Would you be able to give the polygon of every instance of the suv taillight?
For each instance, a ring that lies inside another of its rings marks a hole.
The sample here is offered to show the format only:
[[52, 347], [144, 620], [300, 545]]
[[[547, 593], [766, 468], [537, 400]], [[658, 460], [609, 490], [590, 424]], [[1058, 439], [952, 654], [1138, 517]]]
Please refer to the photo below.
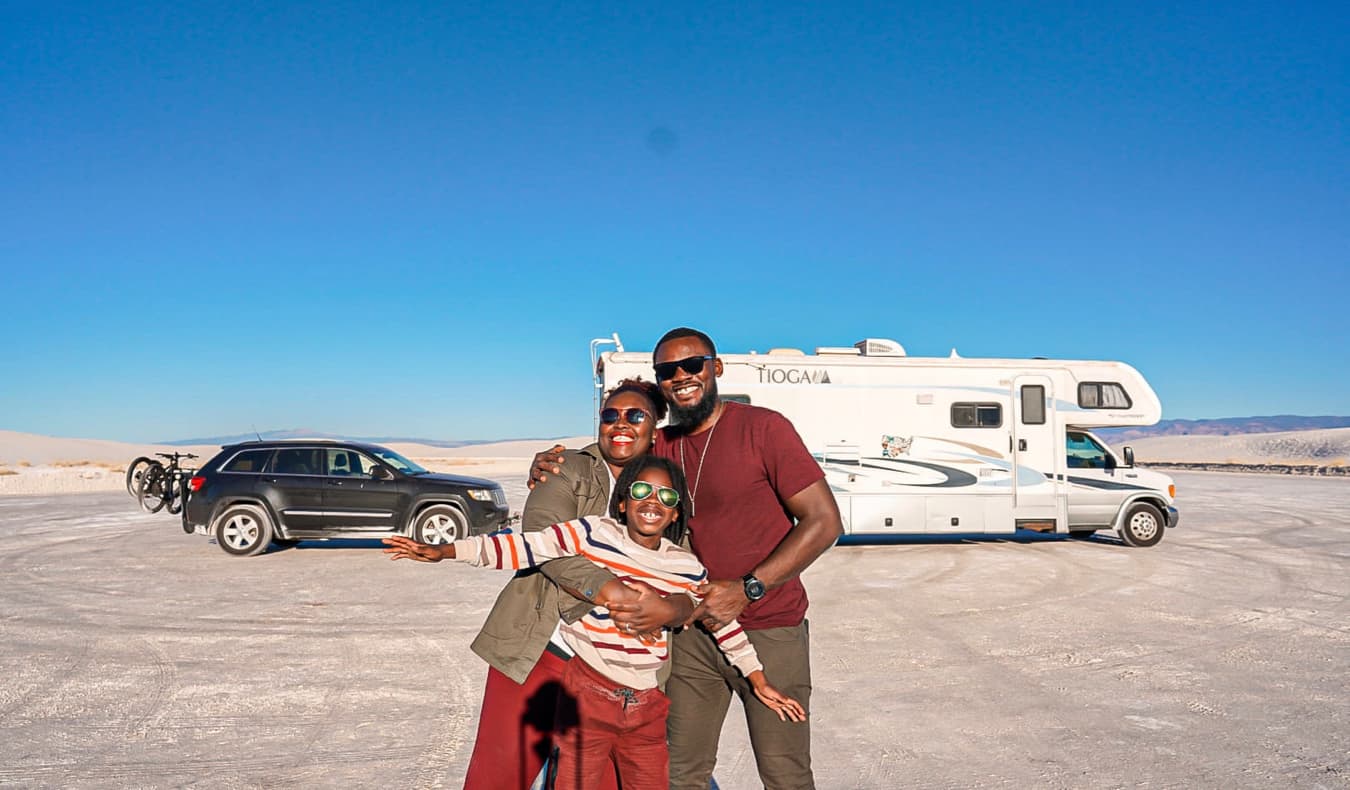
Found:
[[194, 493], [199, 492], [205, 484], [206, 480], [203, 476], [195, 476], [189, 479], [189, 488]]

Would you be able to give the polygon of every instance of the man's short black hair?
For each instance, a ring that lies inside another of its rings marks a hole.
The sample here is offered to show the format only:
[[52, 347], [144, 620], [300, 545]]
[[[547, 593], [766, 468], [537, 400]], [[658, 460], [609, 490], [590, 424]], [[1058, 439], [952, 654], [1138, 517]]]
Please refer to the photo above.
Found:
[[619, 504], [626, 499], [631, 485], [643, 471], [654, 468], [664, 470], [671, 480], [671, 485], [679, 494], [680, 498], [676, 519], [667, 526], [663, 533], [664, 537], [679, 545], [687, 532], [687, 514], [690, 503], [686, 479], [680, 467], [669, 459], [653, 454], [647, 454], [631, 460], [624, 465], [615, 483], [609, 507], [609, 515], [621, 523], [627, 524], [625, 514], [620, 511]]
[[708, 349], [710, 354], [716, 358], [717, 354], [715, 345], [711, 338], [705, 333], [695, 329], [686, 327], [679, 327], [666, 332], [656, 344], [653, 350], [654, 357], [661, 346], [669, 341], [684, 338], [692, 337], [701, 341]]

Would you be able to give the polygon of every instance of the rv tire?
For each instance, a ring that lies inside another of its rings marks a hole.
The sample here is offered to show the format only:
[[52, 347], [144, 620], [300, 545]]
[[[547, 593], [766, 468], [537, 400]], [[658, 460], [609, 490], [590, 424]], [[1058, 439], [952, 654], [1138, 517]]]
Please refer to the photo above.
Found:
[[1161, 512], [1153, 505], [1143, 502], [1132, 504], [1127, 512], [1120, 528], [1120, 536], [1125, 543], [1132, 547], [1150, 547], [1157, 544], [1162, 539], [1164, 528], [1164, 522]]

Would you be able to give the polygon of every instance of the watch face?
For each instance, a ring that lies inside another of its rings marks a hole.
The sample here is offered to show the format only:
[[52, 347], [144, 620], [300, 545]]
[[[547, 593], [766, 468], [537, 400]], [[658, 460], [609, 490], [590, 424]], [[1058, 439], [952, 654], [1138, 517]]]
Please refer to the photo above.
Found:
[[754, 577], [749, 577], [744, 580], [744, 588], [747, 598], [751, 601], [756, 601], [762, 598], [766, 592], [764, 584]]

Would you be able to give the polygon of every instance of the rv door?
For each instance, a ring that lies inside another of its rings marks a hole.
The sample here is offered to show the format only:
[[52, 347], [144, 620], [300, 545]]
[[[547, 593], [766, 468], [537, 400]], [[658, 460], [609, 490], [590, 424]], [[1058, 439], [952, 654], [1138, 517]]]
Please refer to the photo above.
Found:
[[1066, 531], [1064, 485], [1058, 460], [1062, 453], [1061, 441], [1056, 434], [1053, 382], [1049, 377], [1038, 375], [1015, 376], [1012, 383], [1011, 457], [1013, 465], [1011, 477], [1014, 517], [1017, 524], [1044, 529], [1048, 526], [1059, 532]]

